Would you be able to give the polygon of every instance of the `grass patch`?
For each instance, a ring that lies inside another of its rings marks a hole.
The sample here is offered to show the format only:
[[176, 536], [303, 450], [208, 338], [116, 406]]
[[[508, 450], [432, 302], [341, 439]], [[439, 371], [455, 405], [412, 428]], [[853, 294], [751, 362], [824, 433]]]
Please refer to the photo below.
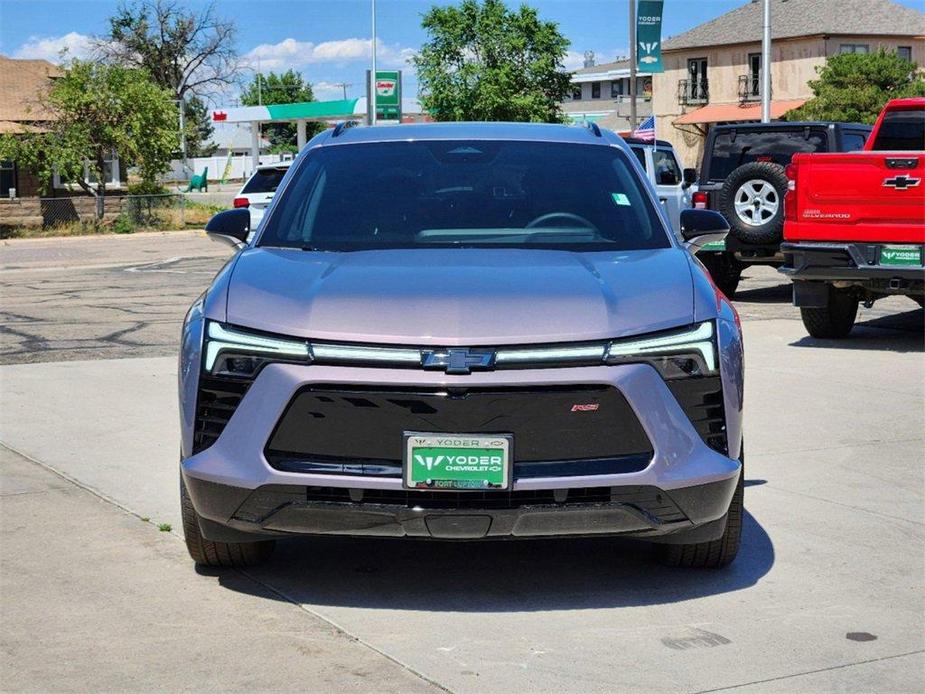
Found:
[[3, 225], [0, 221], [0, 239], [61, 237], [66, 236], [81, 236], [107, 234], [128, 234], [147, 231], [168, 231], [188, 229], [202, 229], [212, 216], [229, 208], [223, 206], [198, 202], [176, 196], [158, 197], [124, 198], [119, 216], [108, 216], [102, 220], [84, 219], [31, 227]]
[[169, 532], [173, 529], [172, 528], [171, 524], [167, 523], [160, 523], [158, 526], [159, 531], [164, 532]]

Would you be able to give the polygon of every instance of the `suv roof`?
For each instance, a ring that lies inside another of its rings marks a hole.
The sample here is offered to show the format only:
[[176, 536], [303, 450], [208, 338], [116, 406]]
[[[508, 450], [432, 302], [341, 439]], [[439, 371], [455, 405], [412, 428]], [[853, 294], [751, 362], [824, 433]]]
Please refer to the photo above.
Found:
[[772, 121], [768, 123], [750, 123], [728, 124], [716, 125], [711, 131], [732, 130], [746, 130], [775, 129], [785, 127], [801, 128], [804, 127], [823, 127], [834, 126], [860, 128], [871, 130], [872, 126], [861, 123], [847, 122], [817, 121]]
[[673, 146], [669, 141], [660, 139], [656, 140], [646, 140], [638, 138], [624, 137], [623, 139], [627, 144], [634, 145], [646, 145], [650, 146], [673, 147]]
[[293, 160], [280, 161], [280, 162], [265, 164], [261, 164], [256, 167], [255, 171], [264, 170], [274, 169], [287, 168], [293, 163]]
[[623, 140], [607, 129], [572, 125], [532, 123], [482, 122], [462, 122], [446, 123], [434, 123], [352, 127], [325, 131], [319, 144], [330, 145], [416, 140], [509, 140], [608, 145], [620, 144]]

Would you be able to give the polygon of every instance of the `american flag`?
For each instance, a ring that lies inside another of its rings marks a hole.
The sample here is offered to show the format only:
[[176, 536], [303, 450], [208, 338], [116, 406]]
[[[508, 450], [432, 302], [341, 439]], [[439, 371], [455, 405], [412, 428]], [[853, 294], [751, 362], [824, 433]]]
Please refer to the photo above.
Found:
[[638, 138], [644, 140], [655, 140], [655, 116], [653, 115], [642, 121], [636, 129], [632, 133], [632, 137]]

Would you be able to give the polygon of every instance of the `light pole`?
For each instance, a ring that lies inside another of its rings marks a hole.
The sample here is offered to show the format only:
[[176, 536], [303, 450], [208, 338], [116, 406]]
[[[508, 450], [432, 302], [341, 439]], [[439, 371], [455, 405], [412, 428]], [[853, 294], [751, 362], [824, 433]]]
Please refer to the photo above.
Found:
[[637, 111], [636, 96], [637, 98], [636, 75], [637, 49], [636, 40], [636, 15], [635, 8], [636, 0], [629, 0], [629, 33], [630, 55], [630, 133], [636, 128]]
[[370, 125], [376, 125], [377, 118], [376, 89], [376, 72], [377, 68], [376, 61], [376, 49], [377, 45], [376, 26], [376, 0], [371, 0], [371, 61], [370, 84], [369, 94], [370, 108]]
[[762, 48], [761, 71], [761, 122], [766, 123], [770, 122], [771, 116], [770, 112], [771, 72], [771, 31], [770, 8], [770, 0], [763, 0], [764, 4], [763, 9], [763, 33]]

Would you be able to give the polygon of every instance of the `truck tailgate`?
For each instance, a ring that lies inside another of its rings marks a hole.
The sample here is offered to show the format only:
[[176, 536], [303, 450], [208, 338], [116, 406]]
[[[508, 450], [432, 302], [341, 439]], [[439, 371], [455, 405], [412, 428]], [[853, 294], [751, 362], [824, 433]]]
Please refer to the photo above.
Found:
[[795, 155], [793, 162], [797, 173], [794, 214], [788, 214], [785, 235], [787, 241], [812, 240], [925, 243], [925, 152], [870, 152]]

